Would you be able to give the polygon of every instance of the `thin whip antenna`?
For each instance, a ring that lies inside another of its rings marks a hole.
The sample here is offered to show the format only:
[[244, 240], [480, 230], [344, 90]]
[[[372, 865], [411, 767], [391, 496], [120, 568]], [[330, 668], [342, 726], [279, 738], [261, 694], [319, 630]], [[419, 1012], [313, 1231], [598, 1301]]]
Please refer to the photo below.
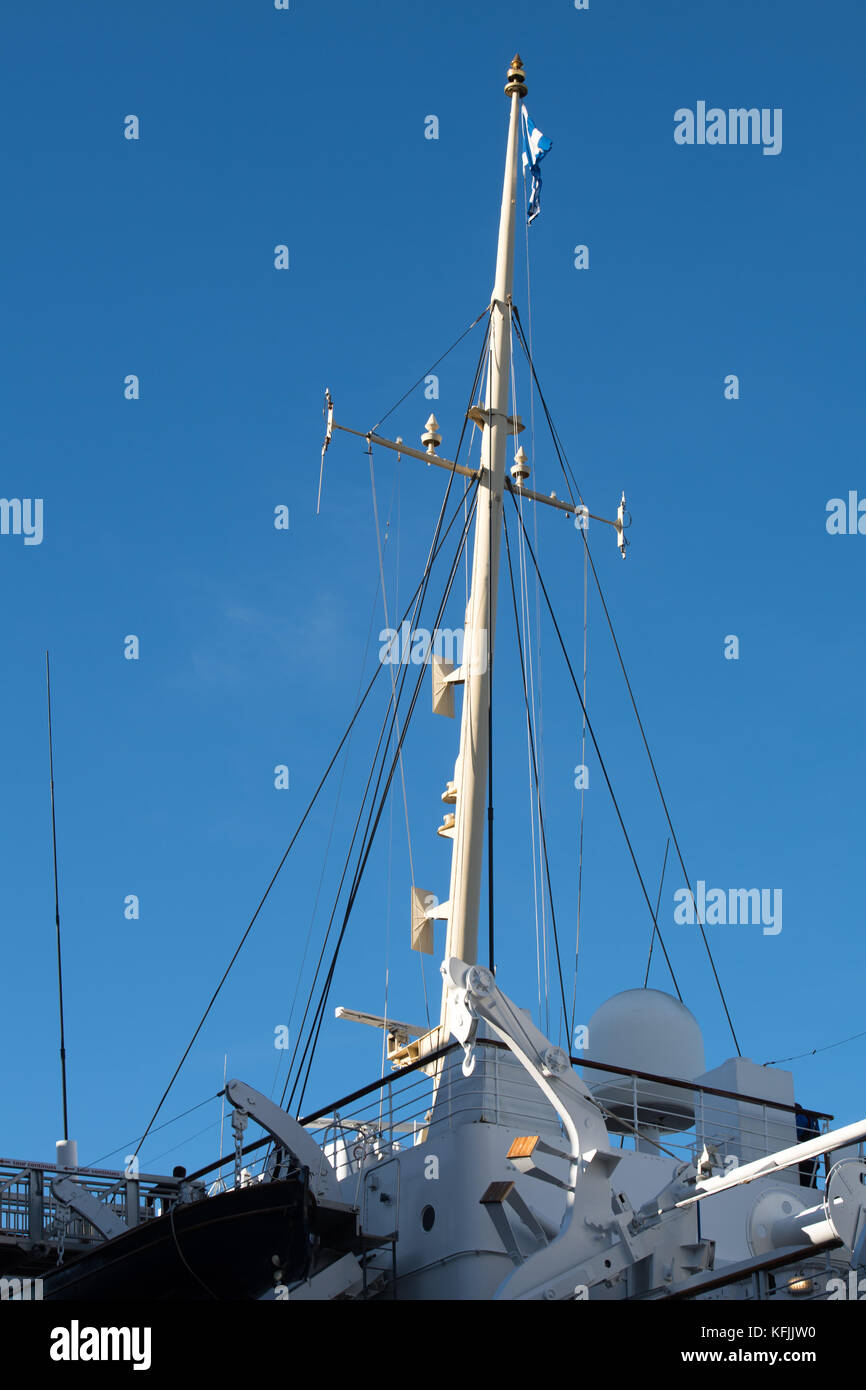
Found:
[[55, 909], [60, 1027], [60, 1051], [62, 1086], [63, 1124], [63, 1137], [66, 1142], [69, 1137], [67, 1095], [67, 1084], [62, 969], [58, 874], [53, 759], [53, 739], [52, 728], [49, 654], [46, 650], [46, 679], [47, 687], [50, 790]]
[[225, 1107], [225, 1103], [227, 1072], [227, 1051], [224, 1055], [223, 1087], [220, 1094], [222, 1098], [219, 1139], [219, 1152], [220, 1166], [218, 1172], [218, 1181], [222, 1182], [222, 1166], [224, 1135]]

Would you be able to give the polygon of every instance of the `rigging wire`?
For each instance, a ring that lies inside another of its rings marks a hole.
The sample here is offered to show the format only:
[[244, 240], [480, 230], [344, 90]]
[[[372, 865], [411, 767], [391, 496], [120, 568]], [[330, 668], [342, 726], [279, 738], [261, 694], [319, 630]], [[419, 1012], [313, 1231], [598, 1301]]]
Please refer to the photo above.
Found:
[[[327, 927], [320, 951], [297, 1040], [290, 1063], [289, 1072], [283, 1090], [280, 1104], [284, 1104], [295, 1064], [299, 1059], [302, 1068], [310, 1046], [313, 1030], [318, 1031], [316, 1022], [321, 1004], [317, 1006], [313, 1013], [310, 1034], [301, 1052], [301, 1041], [304, 1035], [313, 1002], [314, 995], [345, 882], [351, 863], [351, 859], [363, 816], [371, 784], [375, 773], [380, 751], [383, 747], [387, 750], [394, 725], [394, 721], [408, 674], [408, 663], [401, 674], [396, 706], [389, 700], [388, 710], [394, 709], [391, 715], [386, 711], [369, 772], [360, 803], [351, 838]], [[332, 970], [336, 963], [336, 957], [348, 921], [348, 914], [340, 934], [332, 961]], [[414, 628], [426, 593], [426, 585], [416, 608], [412, 623]], [[383, 761], [373, 794], [373, 800], [377, 794], [383, 771], [385, 754], [383, 754]], [[466, 525], [458, 542], [458, 559], [461, 551]], [[299, 1079], [298, 1075], [293, 1086], [290, 1099], [293, 1098]], [[361, 849], [362, 853], [367, 830], [365, 826]], [[459, 512], [455, 510], [452, 524]], [[372, 813], [372, 801], [367, 824]], [[449, 481], [449, 491], [454, 474]], [[440, 511], [440, 524], [443, 515]], [[447, 500], [447, 493], [442, 509]]]
[[[530, 849], [533, 874], [533, 902], [535, 933], [538, 1015], [549, 1033], [549, 966], [547, 946], [545, 905], [543, 891], [541, 895], [541, 922], [539, 918], [539, 881], [542, 871], [540, 842], [540, 828], [536, 839], [535, 795], [533, 772], [531, 724], [527, 718], [527, 763], [529, 806]], [[520, 579], [520, 620], [517, 624], [517, 635], [521, 650], [521, 658], [530, 662], [530, 687], [532, 712], [534, 717], [534, 692], [532, 687], [531, 656], [528, 646], [529, 615], [525, 565], [525, 553], [518, 537], [518, 552]], [[511, 383], [515, 429], [514, 439], [517, 443], [516, 428], [517, 408], [513, 350], [511, 356]], [[513, 341], [513, 316], [510, 315], [509, 330]], [[532, 463], [534, 467], [533, 445], [531, 441]]]
[[175, 1227], [175, 1213], [176, 1203], [172, 1203], [169, 1207], [169, 1217], [171, 1233], [178, 1256], [188, 1273], [205, 1292], [210, 1299], [215, 1300], [217, 1296], [191, 1267], [185, 1257], [179, 1243]]
[[[383, 726], [360, 806], [342, 875], [338, 887], [331, 916], [325, 936], [310, 991], [300, 1031], [303, 1033], [322, 963], [345, 879], [348, 870], [352, 852], [366, 801], [367, 794], [374, 771], [385, 730]], [[317, 1040], [321, 1029], [323, 1018], [323, 1011], [316, 1024], [316, 1016], [325, 1005], [338, 954], [348, 923], [348, 918], [357, 888], [353, 886], [350, 901], [337, 942], [332, 960], [329, 976], [323, 987], [325, 991], [313, 1016], [310, 1033], [301, 1056], [300, 1067], [303, 1067], [307, 1052], [312, 1041], [312, 1050], [310, 1054], [304, 1086], [305, 1089], [307, 1083]], [[446, 595], [446, 600], [462, 554], [477, 499], [477, 481], [476, 479], [472, 506], [468, 514], [466, 508], [466, 494], [465, 490], [460, 504], [464, 513], [464, 526], [459, 540]], [[490, 339], [491, 326], [489, 317], [477, 362], [473, 381], [469, 396], [469, 404], [471, 405], [473, 399], [481, 377]], [[431, 555], [436, 544], [444, 515], [453, 484], [455, 473], [452, 469], [448, 483], [431, 545]], [[420, 584], [416, 589], [415, 594], [422, 590], [413, 620], [413, 627], [423, 604], [429, 582], [432, 562], [428, 556], [428, 563]], [[458, 462], [469, 420], [467, 408], [457, 446], [454, 462]], [[288, 1089], [292, 1069], [298, 1057], [299, 1042], [296, 1047], [290, 1064], [289, 1073], [282, 1093], [281, 1104], [285, 1102], [286, 1093]], [[394, 705], [394, 717], [396, 718], [397, 710], [408, 672], [407, 666], [401, 677], [400, 692]], [[290, 1104], [293, 1099], [300, 1077], [300, 1070], [290, 1095]], [[380, 770], [374, 797], [377, 793], [384, 768], [384, 760]], [[456, 509], [445, 533], [446, 537], [458, 514]], [[417, 686], [411, 702], [409, 718], [419, 691]], [[442, 541], [438, 546], [435, 552], [436, 556], [441, 550], [445, 537], [443, 536]], [[402, 747], [403, 735], [401, 735], [398, 744], [398, 754]], [[388, 781], [388, 788], [393, 774], [393, 766]], [[368, 822], [364, 832], [365, 838], [369, 825], [369, 815]], [[386, 749], [390, 742], [390, 729], [389, 731]], [[440, 615], [444, 604], [445, 599], [440, 607]], [[369, 853], [368, 847], [364, 860]], [[436, 625], [440, 619], [437, 615]], [[390, 725], [393, 729], [393, 718]], [[372, 815], [372, 803], [371, 805], [370, 815]], [[363, 873], [363, 865], [359, 871]], [[302, 1089], [301, 1100], [304, 1095]], [[375, 824], [378, 825], [378, 816]], [[375, 825], [373, 832], [375, 835]], [[379, 813], [381, 816], [381, 807]]]
[[[544, 974], [544, 1012], [542, 1016], [542, 968], [541, 931], [539, 919], [537, 858], [532, 783], [530, 734], [527, 727], [527, 753], [529, 777], [530, 817], [530, 847], [533, 871], [533, 901], [535, 926], [536, 963], [539, 1018], [549, 1016], [549, 980], [546, 964]], [[530, 415], [531, 427], [530, 450], [530, 467], [534, 472], [535, 466], [534, 413], [534, 394], [533, 383], [530, 376]], [[523, 604], [524, 585], [523, 572], [523, 548], [519, 551], [521, 571], [521, 604]], [[526, 225], [527, 245], [527, 279], [529, 275], [528, 221]], [[524, 198], [526, 193], [526, 183], [524, 170]], [[512, 354], [512, 375], [514, 370]], [[522, 634], [518, 639], [522, 641]]]
[[659, 940], [667, 962], [679, 1000], [683, 1002], [678, 983], [658, 926], [656, 916], [643, 879], [604, 761], [583, 701], [579, 685], [575, 676], [555, 614], [533, 549], [525, 530], [516, 499], [511, 492], [512, 499], [535, 569], [539, 576], [543, 596], [561, 647], [571, 679], [585, 715], [588, 730], [618, 818], [646, 902], [659, 936]]
[[[150, 1132], [154, 1134], [166, 1128], [200, 1108], [220, 1098], [221, 1092], [209, 1096], [183, 1112], [153, 1128]], [[139, 1140], [133, 1139], [83, 1166], [87, 1168], [96, 1168], [107, 1159], [118, 1153], [127, 1152], [133, 1143], [143, 1142], [144, 1136]]]
[[518, 614], [507, 522], [503, 510], [504, 531], [507, 559], [518, 643], [526, 716], [530, 742], [532, 767], [535, 777], [536, 793], [538, 800], [540, 835], [549, 896], [552, 927], [562, 1002], [563, 1016], [566, 1022], [568, 1017], [558, 937], [543, 815], [541, 808], [541, 799], [538, 793], [538, 772], [534, 740], [532, 736], [530, 708], [525, 669], [520, 638], [520, 623]]
[[376, 423], [368, 433], [375, 434], [379, 428], [410, 395], [424, 382], [426, 378], [459, 344], [485, 316], [489, 315], [489, 305], [487, 305], [473, 321], [458, 337], [426, 370], [400, 398]]
[[[304, 1084], [298, 1104], [300, 1108], [312, 1064], [313, 1057], [324, 1017], [324, 1012], [338, 957], [349, 919], [367, 862], [382, 813], [387, 800], [398, 756], [408, 729], [411, 718], [423, 680], [424, 672], [422, 668], [415, 686], [407, 716], [387, 778], [374, 819], [373, 815], [374, 807], [372, 801], [369, 811], [359, 854], [359, 859], [351, 887], [342, 925], [335, 947], [329, 971], [324, 983], [319, 1005], [314, 1016], [311, 1033], [307, 1043], [301, 1065], [308, 1052], [309, 1058]], [[448, 588], [437, 615], [436, 622], [438, 624], [462, 552], [462, 537], [454, 560], [449, 578]], [[377, 779], [373, 797], [378, 796], [385, 768], [384, 757]], [[392, 718], [385, 744], [386, 751], [389, 745], [394, 723]], [[333, 911], [336, 911], [342, 886], [342, 879]], [[290, 1098], [291, 1103], [298, 1083], [299, 1076]], [[359, 815], [359, 822], [366, 796], [366, 790]], [[368, 788], [375, 766], [375, 759], [368, 784]], [[474, 505], [470, 516], [474, 514]], [[405, 676], [402, 684], [405, 685]]]
[[[670, 843], [670, 836], [667, 839], [662, 868], [656, 905], [656, 918], [657, 920], [659, 910], [668, 855]], [[645, 975], [644, 988], [647, 988], [649, 975], [656, 932], [655, 922], [651, 936], [650, 945]]]
[[[528, 349], [531, 356], [533, 339], [532, 320], [531, 264], [530, 250], [529, 222], [527, 217], [524, 222], [526, 249], [528, 338]], [[541, 667], [541, 609], [538, 585], [536, 579], [536, 642], [538, 658], [539, 718], [540, 723], [539, 734], [543, 737], [543, 719]], [[536, 457], [535, 432], [535, 380], [534, 373], [530, 373], [529, 387], [530, 407], [530, 465], [534, 474]], [[538, 507], [533, 509], [533, 523], [535, 542], [538, 549]], [[526, 173], [526, 164], [523, 168], [524, 202], [527, 202]], [[541, 785], [544, 789], [543, 743], [541, 749]], [[520, 318], [513, 302], [509, 306], [509, 311]], [[518, 322], [519, 331], [523, 330]]]
[[[578, 880], [572, 1008], [570, 1037], [574, 1036], [576, 1012], [577, 984], [582, 902], [585, 794], [586, 788], [585, 770], [586, 766], [586, 718], [582, 711], [581, 754], [582, 784], [580, 792], [579, 841], [578, 866]], [[583, 705], [585, 711], [587, 699], [588, 618], [588, 579], [587, 552], [584, 550], [584, 596], [583, 619], [583, 669], [582, 673]]]
[[[495, 974], [494, 909], [494, 818], [493, 795], [493, 658], [492, 642], [487, 641], [489, 668], [487, 687], [488, 700], [487, 717], [487, 820], [488, 920], [488, 962], [491, 973]], [[488, 539], [487, 552], [489, 558], [493, 552], [493, 506], [488, 508]], [[488, 562], [486, 578], [487, 590], [487, 614], [492, 613], [491, 567]], [[473, 629], [475, 621], [473, 613]]]
[[763, 1063], [762, 1066], [774, 1066], [782, 1063], [805, 1058], [843, 1045], [866, 1036], [866, 1030], [832, 1043], [811, 1049], [805, 1052]]
[[[533, 856], [533, 889], [535, 920], [537, 966], [539, 978], [539, 1007], [541, 1007], [543, 993], [545, 1029], [549, 1033], [549, 960], [546, 911], [543, 887], [539, 895], [539, 880], [542, 875], [542, 852], [540, 824], [537, 830], [536, 803], [541, 798], [535, 797], [539, 779], [535, 775], [531, 720], [527, 721], [527, 753], [529, 765], [531, 851]], [[518, 629], [522, 655], [529, 668], [529, 706], [534, 718], [534, 691], [532, 679], [531, 653], [528, 646], [528, 635], [530, 620], [528, 599], [527, 568], [522, 538], [518, 533], [518, 552], [520, 587], [520, 620]], [[540, 900], [540, 924], [539, 919], [539, 896]]]
[[[675, 848], [680, 866], [693, 901], [695, 897], [658, 774], [615, 632], [599, 577], [592, 556], [585, 529], [581, 533], [595, 583], [614, 644], [656, 786]], [[522, 326], [519, 313], [515, 306], [514, 315], [520, 341], [536, 385], [557, 455], [573, 505], [575, 500], [569, 476], [582, 503], [583, 498], [545, 401]], [[703, 924], [697, 914], [697, 922], [738, 1056], [742, 1054], [725, 995]]]
[[[387, 1025], [389, 1014], [390, 960], [392, 895], [393, 831], [394, 807], [393, 798], [389, 798], [389, 816], [385, 908], [385, 948], [384, 993], [383, 1016], [385, 1025]], [[380, 1079], [384, 1079], [387, 1056], [387, 1027], [383, 1025], [380, 1067]], [[384, 1100], [384, 1087], [380, 1094], [380, 1104], [379, 1121], [381, 1125]], [[424, 981], [424, 998], [427, 1005], [426, 981]], [[429, 1025], [429, 1010], [427, 1016]]]
[[148, 1158], [148, 1165], [157, 1164], [160, 1160], [177, 1151], [184, 1148], [189, 1144], [203, 1135], [212, 1133], [212, 1120], [203, 1128], [193, 1134], [187, 1136], [182, 1140], [175, 1143], [168, 1149], [158, 1154]]
[[743, 1056], [715, 962], [697, 906], [689, 875], [685, 865], [678, 839], [664, 795], [632, 688], [591, 554], [584, 532], [584, 540], [601, 602], [618, 657], [638, 725], [671, 836], [673, 840], [678, 860], [690, 894], [695, 905], [696, 919], [727, 1020], [738, 1055]]
[[[374, 817], [374, 807], [371, 803], [358, 860], [341, 927], [313, 1021], [312, 1028], [301, 1062], [302, 1068], [306, 1059], [306, 1070], [298, 1101], [298, 1109], [302, 1104], [322, 1025], [339, 954], [354, 904], [371, 851], [380, 819], [385, 806], [401, 748], [411, 720], [425, 674], [422, 665], [412, 695], [408, 712]], [[439, 606], [434, 625], [438, 625], [458, 569], [465, 530], [452, 563], [444, 595]], [[374, 792], [374, 797], [378, 796], [385, 768], [384, 757]], [[288, 1101], [292, 1105], [300, 1079], [300, 1071]], [[454, 476], [452, 471], [449, 488]], [[392, 718], [389, 736], [393, 727]], [[475, 495], [477, 500], [477, 483]]]
[[488, 962], [491, 973], [495, 975], [494, 906], [494, 846], [493, 841], [494, 829], [493, 776], [493, 717], [492, 662], [488, 689], [488, 862]]
[[[372, 502], [376, 536], [379, 575], [386, 629], [390, 628], [387, 593], [376, 489], [372, 442], [368, 438], [368, 449]], [[404, 761], [401, 753], [399, 765], [405, 823], [406, 827], [411, 883], [415, 883], [415, 877], [410, 818], [409, 814]], [[426, 1019], [429, 1027], [430, 1022], [429, 1005], [423, 955], [419, 952], [419, 961]], [[396, 713], [396, 678], [392, 666], [390, 666], [392, 693]], [[399, 476], [399, 455], [396, 474]], [[399, 719], [396, 727], [399, 735]]]
[[[535, 638], [537, 682], [533, 678], [531, 651], [527, 644], [530, 673], [530, 691], [534, 716], [537, 720], [538, 736], [537, 740], [539, 763], [539, 810], [544, 797], [544, 746], [541, 607], [537, 576], [535, 590]], [[530, 352], [532, 343], [532, 304], [530, 243], [528, 218], [524, 218], [525, 248], [527, 289], [527, 306]], [[541, 932], [544, 948], [545, 1009], [549, 1019], [549, 971], [545, 904], [543, 893], [541, 899]], [[535, 381], [530, 373], [529, 387], [530, 409], [530, 467], [534, 474], [536, 463], [535, 418]], [[512, 386], [514, 397], [514, 416], [518, 416], [515, 384], [513, 352], [511, 362]], [[538, 549], [538, 507], [533, 509], [533, 532]], [[526, 164], [525, 159], [522, 168], [524, 204], [527, 205]], [[522, 603], [525, 595], [528, 629], [529, 617], [528, 591], [522, 577]], [[536, 935], [538, 938], [538, 902], [534, 878], [534, 893], [536, 917]], [[513, 333], [513, 318], [516, 311], [512, 300], [509, 304], [509, 314]], [[535, 687], [537, 683], [538, 709], [535, 717]], [[519, 547], [522, 566], [523, 562], [523, 547]], [[567, 1028], [568, 1019], [566, 1014], [564, 1021]], [[535, 842], [533, 834], [533, 856]]]
[[[139, 1148], [149, 1133], [203, 1026], [285, 863], [365, 705], [382, 668], [378, 664], [331, 759], [328, 764], [279, 863], [270, 880], [241, 939], [224, 972], [163, 1094], [139, 1143]], [[411, 597], [400, 622], [406, 619], [418, 594], [424, 587], [431, 567], [441, 550], [459, 513], [457, 508], [440, 539], [438, 533], [443, 523], [444, 501], [437, 528], [422, 578]]]
[[[499, 354], [499, 346], [495, 338], [495, 327], [490, 314], [469, 397], [466, 415], [455, 455], [455, 461], [459, 459], [469, 418], [469, 411], [477, 390], [479, 402], [489, 401], [490, 363]], [[457, 837], [454, 843], [457, 858], [452, 854], [451, 872], [453, 881], [459, 880], [463, 872], [463, 856], [466, 848], [462, 837]], [[464, 570], [466, 594], [465, 621], [471, 616], [469, 612], [470, 594], [470, 568], [474, 577], [474, 552], [470, 562], [468, 544], [466, 548]], [[464, 482], [464, 513], [466, 509], [468, 493]], [[476, 425], [474, 421], [469, 444], [474, 440]], [[461, 755], [463, 750], [463, 738], [461, 729], [460, 740]], [[467, 625], [471, 635], [474, 624], [470, 621]], [[479, 464], [478, 481], [482, 475], [481, 463]], [[483, 576], [477, 580], [479, 584], [485, 581]], [[492, 538], [492, 532], [488, 532], [488, 539]], [[488, 651], [488, 659], [493, 655]]]
[[[304, 946], [291, 1004], [287, 1026], [290, 1035], [299, 993], [326, 874], [347, 772], [351, 742], [351, 736], [347, 742], [337, 787], [331, 819], [315, 896], [305, 937]], [[356, 703], [360, 695], [362, 687], [379, 594], [379, 578], [372, 602], [364, 651], [360, 668], [356, 696]], [[286, 1053], [286, 1049], [280, 1049], [278, 1056], [270, 1093], [271, 1100], [279, 1079]]]
[[[518, 627], [522, 655], [528, 670], [528, 698], [531, 713], [527, 723], [527, 753], [529, 766], [530, 836], [533, 865], [533, 895], [535, 918], [539, 1005], [539, 1016], [544, 1018], [545, 1032], [550, 1032], [550, 965], [546, 906], [543, 887], [540, 894], [541, 921], [539, 930], [539, 881], [543, 872], [540, 822], [543, 793], [542, 768], [535, 768], [530, 726], [536, 721], [535, 686], [530, 638], [531, 616], [528, 588], [528, 569], [521, 535], [518, 533], [518, 552], [520, 583], [520, 620]], [[512, 407], [514, 423], [514, 444], [517, 445], [517, 427], [518, 407], [514, 366], [514, 356], [511, 352], [511, 373]], [[539, 765], [543, 760], [540, 730], [535, 743]], [[513, 315], [509, 313], [509, 333], [513, 340]], [[536, 814], [538, 818], [538, 837], [536, 841]], [[542, 1011], [542, 980], [544, 1006]], [[520, 503], [522, 513], [522, 495]]]
[[[384, 748], [383, 759], [390, 745], [396, 711], [388, 717], [393, 703], [389, 701], [360, 803], [348, 849], [317, 961], [296, 1043], [281, 1097], [281, 1105], [283, 1104], [310, 1014], [317, 983], [338, 909], [343, 888], [350, 868], [352, 855], [361, 825], [369, 791], [375, 773], [380, 751]], [[398, 707], [405, 679], [403, 675], [397, 700]], [[301, 1055], [305, 1057], [309, 1042], [309, 1038]], [[313, 1028], [317, 1015], [317, 1009], [313, 1015]]]

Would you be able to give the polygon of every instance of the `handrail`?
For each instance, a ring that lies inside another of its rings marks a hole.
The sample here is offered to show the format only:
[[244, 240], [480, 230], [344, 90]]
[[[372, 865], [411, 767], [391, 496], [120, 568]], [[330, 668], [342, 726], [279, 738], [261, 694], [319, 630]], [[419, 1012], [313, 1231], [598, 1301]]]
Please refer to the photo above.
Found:
[[[692, 1091], [698, 1091], [708, 1094], [787, 1111], [791, 1113], [806, 1113], [805, 1108], [770, 1099], [710, 1086], [702, 1083], [641, 1071], [612, 1064], [571, 1057], [572, 1064], [673, 1086]], [[835, 1115], [823, 1112], [809, 1110], [808, 1113], [820, 1119], [832, 1120]], [[494, 1046], [506, 1046], [495, 1041]]]
[[[123, 1170], [110, 1170], [98, 1168], [79, 1167], [71, 1169], [67, 1166], [49, 1162], [0, 1158], [0, 1168], [8, 1167], [16, 1169], [23, 1173], [33, 1169], [57, 1172], [69, 1175], [100, 1177], [129, 1180], [132, 1176]], [[175, 1184], [189, 1179], [180, 1179], [167, 1175], [137, 1173], [133, 1179], [137, 1181]]]
[[[686, 1090], [776, 1109], [792, 1114], [802, 1113], [801, 1107], [769, 1099], [710, 1086], [700, 1083], [572, 1056], [569, 1060], [574, 1065], [676, 1087]], [[441, 1047], [389, 1076], [383, 1077], [342, 1097], [299, 1119], [300, 1125], [308, 1125], [365, 1096], [392, 1085], [403, 1077], [460, 1048], [460, 1044], [452, 1042]], [[188, 1176], [187, 1181], [197, 1180], [225, 1165], [224, 1158], [196, 1170]], [[252, 1142], [241, 1150], [243, 1156], [264, 1147], [272, 1142], [269, 1135]], [[505, 1051], [509, 1050], [507, 1044], [500, 1040], [478, 1038], [477, 1045]], [[821, 1120], [831, 1120], [835, 1117], [829, 1113], [809, 1110], [810, 1114]]]
[[[377, 1080], [323, 1107], [307, 1116], [300, 1118], [298, 1123], [304, 1126], [331, 1113], [338, 1108], [350, 1103], [393, 1083], [397, 1077], [391, 1075]], [[417, 1061], [399, 1070], [400, 1078], [427, 1065], [459, 1047], [457, 1042], [438, 1048]], [[224, 1158], [197, 1170], [188, 1176], [188, 1181], [194, 1181], [226, 1164]], [[241, 1156], [272, 1143], [269, 1135], [242, 1148]]]

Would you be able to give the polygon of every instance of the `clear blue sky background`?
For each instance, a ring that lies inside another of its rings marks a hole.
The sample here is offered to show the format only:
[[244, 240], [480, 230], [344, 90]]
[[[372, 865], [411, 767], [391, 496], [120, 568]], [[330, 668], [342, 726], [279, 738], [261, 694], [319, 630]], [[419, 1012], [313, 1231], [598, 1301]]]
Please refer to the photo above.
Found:
[[[5, 333], [3, 495], [44, 498], [44, 543], [0, 536], [4, 604], [0, 810], [4, 1079], [0, 1153], [51, 1159], [61, 1115], [43, 658], [51, 650], [72, 1133], [89, 1163], [137, 1136], [150, 1116], [348, 719], [362, 672], [372, 673], [382, 615], [367, 463], [360, 442], [339, 437], [328, 456], [323, 515], [315, 517], [323, 387], [331, 386], [343, 422], [368, 429], [486, 304], [491, 286], [507, 109], [501, 85], [516, 47], [527, 64], [530, 113], [555, 146], [546, 163], [542, 217], [531, 227], [533, 331], [539, 376], [591, 509], [612, 515], [624, 486], [634, 520], [627, 564], [598, 527], [590, 537], [690, 872], [713, 886], [782, 888], [783, 932], [771, 938], [753, 926], [708, 929], [744, 1053], [763, 1063], [863, 1030], [864, 536], [828, 537], [826, 501], [866, 487], [863, 463], [863, 7], [855, 0], [611, 1], [405, 5], [211, 0], [75, 7], [53, 0], [5, 12], [3, 85]], [[220, 1090], [223, 1066], [269, 1093], [276, 1078], [275, 1026], [298, 1018], [311, 977], [301, 962], [330, 828], [336, 781], [287, 865], [164, 1109], [165, 1120]], [[497, 916], [501, 986], [537, 1009], [525, 746], [509, 598], [503, 589], [497, 693]], [[590, 758], [577, 1020], [615, 991], [642, 983], [651, 924], [594, 757]], [[330, 1000], [380, 1013], [388, 967], [393, 1015], [424, 1021], [418, 958], [407, 951], [409, 866], [400, 800], [385, 815]], [[667, 833], [597, 600], [590, 598], [590, 709], [653, 897]], [[579, 712], [549, 630], [543, 640], [546, 811], [569, 998], [576, 908]], [[417, 882], [445, 898], [449, 847], [435, 835], [459, 729], [432, 716], [425, 687], [405, 758]], [[380, 515], [392, 514], [387, 553], [390, 612], [415, 586], [443, 492], [443, 475], [385, 454], [375, 460]], [[696, 104], [783, 108], [783, 152], [674, 145], [674, 110]], [[673, 925], [673, 893], [683, 878], [670, 862], [660, 919], [686, 1001], [702, 1020], [710, 1066], [733, 1047], [696, 930]], [[379, 1074], [379, 1035], [351, 1024], [327, 1025], [304, 1104], [321, 1105]], [[798, 1098], [848, 1121], [863, 1114], [865, 1038], [795, 1065]], [[582, 546], [572, 526], [548, 511], [537, 519], [545, 575], [576, 661], [581, 654]], [[310, 949], [317, 953], [384, 704], [386, 684], [353, 741]], [[217, 1152], [217, 1102], [148, 1140], [144, 1167], [203, 1162]], [[479, 343], [473, 336], [442, 366], [438, 413], [447, 454], [456, 444]], [[387, 424], [416, 441], [430, 406], [417, 390]], [[538, 430], [533, 481], [564, 492], [551, 449]], [[519, 246], [516, 299], [526, 310], [525, 257]], [[275, 244], [290, 246], [291, 270], [273, 269]], [[277, 504], [291, 507], [289, 533], [272, 528]], [[139, 635], [141, 660], [123, 660], [123, 638]], [[590, 246], [590, 270], [573, 269], [575, 244]], [[124, 400], [126, 374], [139, 374], [141, 400]], [[127, 114], [140, 116], [140, 141], [122, 138]], [[726, 374], [739, 374], [741, 399], [724, 400]], [[427, 986], [438, 1008], [437, 958], [427, 964]], [[290, 766], [290, 790], [273, 787], [277, 763]], [[729, 633], [740, 636], [740, 661], [722, 656]], [[520, 372], [517, 405], [528, 418], [528, 379]], [[424, 140], [426, 115], [439, 116], [439, 141]], [[142, 916], [124, 920], [124, 897], [135, 893]], [[650, 983], [670, 987], [660, 963]]]

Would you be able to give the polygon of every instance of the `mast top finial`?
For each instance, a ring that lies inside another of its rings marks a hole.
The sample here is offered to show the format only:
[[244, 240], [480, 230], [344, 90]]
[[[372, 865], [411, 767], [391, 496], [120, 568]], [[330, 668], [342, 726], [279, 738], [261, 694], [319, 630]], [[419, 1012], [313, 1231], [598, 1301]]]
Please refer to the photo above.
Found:
[[527, 87], [525, 81], [525, 74], [522, 61], [519, 54], [516, 54], [512, 61], [507, 74], [508, 80], [504, 90], [507, 96], [517, 95], [522, 99], [527, 93]]

